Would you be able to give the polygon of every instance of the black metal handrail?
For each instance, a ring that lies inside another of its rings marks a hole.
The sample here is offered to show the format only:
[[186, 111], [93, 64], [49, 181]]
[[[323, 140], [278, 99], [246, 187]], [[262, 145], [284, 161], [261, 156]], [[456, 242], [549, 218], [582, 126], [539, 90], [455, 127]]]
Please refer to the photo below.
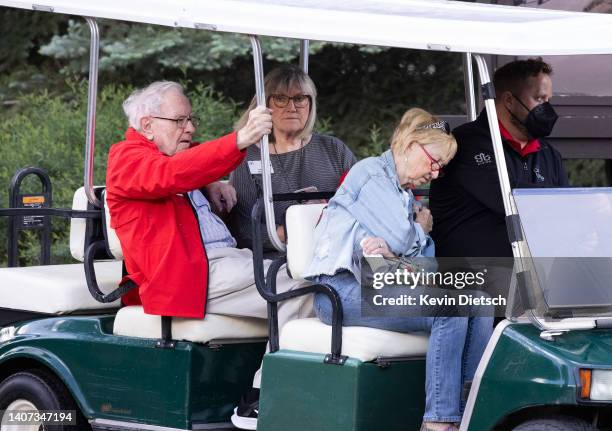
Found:
[[[9, 192], [9, 208], [48, 208], [52, 207], [53, 197], [51, 179], [45, 170], [34, 167], [27, 167], [18, 170], [12, 177]], [[10, 216], [8, 222], [8, 233], [7, 237], [8, 243], [8, 267], [14, 267], [19, 266], [19, 244], [20, 233], [24, 231], [35, 231], [39, 232], [40, 254], [40, 264], [45, 265], [50, 264], [51, 256], [51, 238], [52, 226], [50, 217], [32, 214], [25, 216]], [[36, 176], [40, 182], [41, 190], [33, 193], [23, 193], [21, 189], [24, 179]]]
[[[316, 284], [277, 294], [276, 289], [276, 277], [279, 270], [286, 262], [286, 256], [284, 255], [274, 260], [268, 269], [267, 278], [264, 271], [263, 240], [261, 229], [261, 219], [263, 212], [263, 198], [260, 197], [253, 207], [251, 215], [251, 222], [253, 234], [253, 243], [252, 247], [254, 268], [254, 276], [257, 289], [260, 294], [268, 303], [268, 319], [270, 351], [275, 353], [279, 348], [279, 335], [277, 306], [279, 302], [300, 296], [313, 293], [322, 293], [329, 298], [332, 308], [332, 323], [331, 354], [326, 356], [325, 362], [332, 364], [343, 364], [347, 358], [342, 355], [342, 304], [336, 291], [328, 286]], [[312, 197], [313, 193], [297, 193], [280, 196], [274, 195], [273, 200], [290, 200], [317, 199]]]
[[36, 215], [45, 216], [51, 216], [69, 218], [100, 219], [101, 215], [99, 210], [77, 210], [62, 208], [0, 208], [0, 216], [6, 216], [10, 217], [15, 216], [32, 216]]
[[302, 193], [281, 193], [273, 195], [273, 201], [301, 201], [314, 200], [329, 199], [334, 196], [334, 192], [304, 192]]
[[134, 288], [138, 287], [132, 280], [128, 280], [120, 285], [118, 288], [107, 294], [104, 294], [101, 290], [97, 282], [94, 265], [95, 257], [98, 253], [106, 251], [106, 243], [104, 239], [90, 244], [85, 251], [84, 260], [85, 275], [88, 288], [90, 293], [98, 302], [105, 303], [113, 302]]

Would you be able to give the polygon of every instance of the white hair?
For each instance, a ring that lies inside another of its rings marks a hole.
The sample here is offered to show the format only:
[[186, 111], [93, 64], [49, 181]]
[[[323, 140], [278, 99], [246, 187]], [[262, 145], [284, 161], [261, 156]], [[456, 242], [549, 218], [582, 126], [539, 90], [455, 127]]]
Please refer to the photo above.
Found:
[[143, 117], [153, 115], [159, 115], [160, 107], [165, 93], [170, 90], [176, 91], [183, 95], [184, 94], [182, 86], [176, 82], [168, 81], [157, 81], [152, 83], [148, 86], [142, 89], [135, 90], [123, 103], [123, 109], [128, 119], [129, 125], [140, 132], [140, 121]]

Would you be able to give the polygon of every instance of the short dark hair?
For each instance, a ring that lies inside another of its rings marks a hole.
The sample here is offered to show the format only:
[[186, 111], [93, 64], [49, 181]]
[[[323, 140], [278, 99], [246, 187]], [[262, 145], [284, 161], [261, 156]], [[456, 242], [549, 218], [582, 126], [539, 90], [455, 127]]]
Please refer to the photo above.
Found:
[[515, 94], [520, 94], [524, 88], [528, 78], [537, 76], [541, 73], [552, 75], [553, 71], [552, 67], [540, 57], [523, 60], [517, 60], [506, 64], [495, 71], [494, 77], [493, 81], [496, 93], [496, 97], [500, 97], [505, 91], [509, 91]]

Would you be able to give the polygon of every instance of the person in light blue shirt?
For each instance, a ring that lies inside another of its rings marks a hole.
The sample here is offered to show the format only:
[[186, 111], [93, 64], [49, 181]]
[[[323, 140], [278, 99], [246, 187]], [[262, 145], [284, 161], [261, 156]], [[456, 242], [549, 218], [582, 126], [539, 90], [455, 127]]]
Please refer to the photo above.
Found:
[[[313, 258], [305, 273], [305, 278], [335, 288], [341, 300], [344, 326], [366, 326], [401, 332], [431, 332], [426, 362], [426, 406], [421, 431], [457, 430], [455, 424], [461, 421], [462, 412], [461, 391], [465, 382], [471, 380], [492, 331], [493, 317], [450, 317], [362, 316], [360, 262], [362, 256], [376, 254], [389, 258], [400, 256], [433, 256], [434, 250], [429, 233], [434, 222], [428, 209], [416, 204], [411, 189], [437, 178], [442, 168], [455, 155], [457, 146], [447, 124], [421, 109], [413, 108], [405, 113], [392, 138], [391, 148], [380, 156], [364, 159], [353, 166], [335, 195], [329, 202], [315, 231]], [[327, 297], [319, 293], [315, 298], [315, 313], [324, 323], [331, 324], [332, 308]]]
[[200, 190], [195, 190], [188, 193], [191, 202], [197, 213], [202, 240], [205, 245], [206, 250], [225, 247], [236, 247], [237, 243], [224, 222], [212, 211], [210, 202]]

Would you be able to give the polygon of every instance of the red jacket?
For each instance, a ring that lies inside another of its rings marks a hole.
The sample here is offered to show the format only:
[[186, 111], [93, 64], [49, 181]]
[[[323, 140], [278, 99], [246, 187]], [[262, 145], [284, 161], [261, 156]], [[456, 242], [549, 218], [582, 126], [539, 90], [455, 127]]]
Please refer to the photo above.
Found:
[[208, 283], [208, 264], [197, 218], [186, 194], [226, 175], [241, 163], [245, 154], [237, 149], [235, 132], [219, 139], [192, 147], [170, 157], [160, 152], [155, 145], [130, 127], [126, 133], [126, 140], [112, 146], [109, 153], [106, 182], [107, 199], [111, 217], [111, 226], [115, 229], [122, 246], [126, 267], [130, 277], [139, 287], [138, 294], [126, 295], [123, 301], [130, 304], [142, 302], [145, 312], [149, 314], [194, 318], [204, 318]]

